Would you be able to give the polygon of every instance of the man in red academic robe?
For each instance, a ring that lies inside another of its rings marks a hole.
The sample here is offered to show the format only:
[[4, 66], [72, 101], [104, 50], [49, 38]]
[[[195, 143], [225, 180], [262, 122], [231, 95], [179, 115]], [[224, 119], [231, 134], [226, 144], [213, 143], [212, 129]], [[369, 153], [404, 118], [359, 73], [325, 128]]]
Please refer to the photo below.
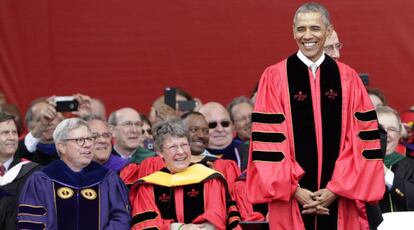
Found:
[[315, 3], [308, 3], [301, 6], [297, 11], [294, 18], [293, 34], [300, 50], [281, 62], [266, 69], [260, 81], [254, 112], [252, 118], [252, 134], [247, 175], [248, 192], [250, 201], [254, 203], [268, 203], [270, 229], [359, 229], [358, 210], [355, 200], [374, 202], [381, 200], [384, 192], [384, 175], [376, 114], [364, 87], [356, 72], [348, 66], [332, 59], [323, 52], [324, 42], [331, 33], [333, 28], [329, 20], [329, 14], [323, 6]]

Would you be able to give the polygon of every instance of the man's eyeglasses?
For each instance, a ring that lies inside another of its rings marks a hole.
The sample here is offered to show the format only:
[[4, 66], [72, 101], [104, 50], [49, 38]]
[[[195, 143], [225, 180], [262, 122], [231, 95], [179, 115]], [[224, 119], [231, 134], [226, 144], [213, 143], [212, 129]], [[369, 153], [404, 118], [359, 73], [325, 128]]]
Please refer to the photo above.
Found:
[[142, 132], [143, 136], [146, 132], [148, 135], [152, 135], [152, 129], [150, 128], [146, 129], [143, 129]]
[[93, 136], [91, 137], [83, 137], [75, 138], [65, 139], [62, 141], [75, 141], [75, 142], [78, 146], [82, 146], [82, 148], [85, 144], [87, 142], [91, 144], [93, 144], [95, 142], [96, 138]]
[[142, 127], [143, 123], [142, 121], [138, 121], [134, 122], [130, 121], [125, 121], [127, 122], [123, 122], [116, 125], [128, 128], [132, 128], [133, 126], [138, 127]]
[[338, 43], [330, 45], [324, 47], [324, 51], [328, 53], [331, 52], [333, 52], [336, 48], [336, 50], [340, 50], [343, 46], [343, 43]]
[[97, 133], [99, 132], [93, 132], [92, 134], [95, 139], [97, 139], [101, 137], [105, 138], [103, 139], [108, 139], [112, 138], [112, 134], [109, 132]]
[[393, 127], [387, 127], [389, 128], [384, 128], [384, 130], [388, 133], [399, 133], [402, 131], [400, 129]]
[[190, 149], [190, 145], [186, 143], [186, 144], [177, 145], [173, 145], [169, 147], [165, 147], [165, 149], [166, 149], [172, 153], [174, 154], [178, 152], [179, 148], [181, 148], [185, 153], [185, 151], [189, 151]]
[[238, 117], [240, 118], [234, 118], [234, 122], [241, 122], [245, 121], [250, 122], [251, 120], [252, 115], [247, 115], [249, 116]]
[[[220, 124], [223, 128], [226, 128], [230, 126], [230, 121], [226, 120], [219, 122]], [[209, 122], [208, 125], [209, 129], [213, 129], [217, 127], [218, 123], [218, 122], [214, 121], [215, 122]]]

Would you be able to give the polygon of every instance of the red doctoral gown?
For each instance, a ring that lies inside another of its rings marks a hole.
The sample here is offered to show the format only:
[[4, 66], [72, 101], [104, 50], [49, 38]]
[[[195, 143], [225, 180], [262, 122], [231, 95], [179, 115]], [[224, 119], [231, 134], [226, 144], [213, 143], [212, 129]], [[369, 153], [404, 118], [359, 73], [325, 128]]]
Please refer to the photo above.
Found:
[[[252, 121], [252, 135], [247, 172], [247, 184], [249, 200], [254, 203], [269, 203], [269, 221], [271, 229], [302, 229], [306, 228], [351, 229], [359, 229], [358, 210], [355, 200], [374, 202], [381, 200], [385, 189], [383, 163], [381, 155], [377, 121], [375, 111], [363, 85], [356, 72], [347, 65], [334, 61], [326, 55], [314, 78], [311, 71], [295, 54], [281, 62], [266, 69], [260, 80]], [[305, 224], [305, 218], [310, 218], [301, 215], [298, 202], [292, 197], [298, 185], [314, 192], [322, 188], [327, 188], [338, 196], [335, 210], [329, 207], [331, 215], [335, 211], [335, 224], [322, 226], [322, 221], [313, 222], [310, 226]]]

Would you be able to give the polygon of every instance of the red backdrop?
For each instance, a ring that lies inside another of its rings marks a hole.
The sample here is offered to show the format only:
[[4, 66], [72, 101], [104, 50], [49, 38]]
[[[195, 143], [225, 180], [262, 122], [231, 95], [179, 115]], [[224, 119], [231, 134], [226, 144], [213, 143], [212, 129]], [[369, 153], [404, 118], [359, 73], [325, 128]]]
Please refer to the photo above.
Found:
[[[304, 1], [260, 0], [154, 0], [148, 1], [130, 0], [0, 0], [0, 90], [6, 94], [8, 101], [18, 104], [24, 113], [32, 99], [42, 96], [54, 95], [68, 95], [79, 92], [100, 98], [106, 103], [108, 111], [125, 106], [131, 106], [147, 114], [153, 100], [162, 93], [165, 86], [179, 86], [205, 101], [217, 101], [226, 104], [235, 96], [249, 94], [266, 66], [276, 63], [297, 50], [292, 37], [292, 17], [296, 8]], [[414, 66], [413, 24], [414, 18], [414, 1], [398, 0], [367, 0], [329, 1], [319, 1], [326, 5], [332, 15], [332, 20], [344, 45], [341, 60], [355, 68], [359, 72], [367, 72], [370, 76], [371, 86], [381, 88], [391, 105], [401, 111], [414, 104], [412, 94]]]

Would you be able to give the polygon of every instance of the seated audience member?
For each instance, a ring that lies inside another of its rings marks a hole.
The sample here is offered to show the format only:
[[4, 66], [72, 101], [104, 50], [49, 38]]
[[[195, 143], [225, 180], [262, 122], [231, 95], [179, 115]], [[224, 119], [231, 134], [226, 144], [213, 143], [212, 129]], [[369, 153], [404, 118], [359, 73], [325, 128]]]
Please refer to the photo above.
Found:
[[90, 109], [91, 113], [90, 115], [98, 117], [102, 120], [106, 120], [107, 119], [106, 114], [106, 108], [104, 102], [96, 98], [92, 98], [91, 100]]
[[108, 122], [112, 127], [112, 132], [115, 142], [113, 148], [112, 153], [137, 164], [141, 163], [141, 161], [148, 157], [154, 156], [155, 153], [144, 148], [139, 146], [140, 142], [140, 138], [142, 134], [142, 122], [141, 118], [139, 114], [135, 109], [129, 108], [122, 108], [118, 110], [111, 113], [109, 117]]
[[220, 104], [216, 102], [210, 102], [205, 104], [200, 108], [199, 112], [204, 115], [208, 123], [209, 131], [209, 142], [207, 150], [211, 153], [220, 157], [223, 159], [229, 159], [235, 161], [240, 168], [241, 165], [241, 160], [239, 152], [237, 148], [243, 142], [239, 140], [233, 140], [233, 125], [231, 121], [230, 116], [227, 110]]
[[253, 204], [247, 200], [246, 177], [246, 172], [243, 172], [236, 181], [233, 186], [233, 197], [239, 210], [242, 221], [265, 221], [267, 213], [267, 203], [259, 204]]
[[22, 160], [16, 153], [18, 145], [18, 138], [16, 124], [13, 116], [3, 112], [0, 112], [0, 229], [16, 229], [16, 213], [17, 199], [24, 184], [28, 177], [35, 171], [40, 169], [40, 165], [26, 160]]
[[386, 190], [383, 198], [380, 202], [382, 212], [409, 211], [414, 211], [414, 160], [405, 157], [399, 154], [395, 153], [395, 149], [398, 145], [401, 133], [401, 122], [398, 113], [394, 110], [387, 106], [376, 108], [379, 123], [387, 133], [387, 142], [384, 161], [385, 178]]
[[326, 38], [324, 45], [324, 52], [329, 55], [332, 59], [337, 60], [340, 58], [340, 49], [341, 49], [343, 45], [339, 40], [337, 32], [334, 30], [333, 30], [331, 35]]
[[378, 89], [374, 88], [369, 88], [368, 90], [367, 88], [368, 94], [369, 96], [375, 108], [375, 109], [381, 106], [386, 106], [387, 104], [384, 94]]
[[98, 117], [91, 116], [83, 119], [87, 121], [87, 122], [92, 132], [92, 135], [96, 138], [95, 143], [92, 149], [93, 155], [93, 161], [97, 162], [106, 168], [110, 169], [117, 173], [129, 162], [125, 159], [124, 159], [117, 155], [111, 154], [112, 148], [112, 144], [111, 142], [112, 138], [112, 134], [110, 131], [109, 125]]
[[[40, 98], [33, 101], [26, 114], [25, 118], [29, 131], [29, 132], [21, 143], [19, 143], [19, 149], [18, 151], [21, 156], [43, 165], [46, 165], [52, 161], [58, 159], [56, 148], [53, 142], [53, 132], [58, 123], [64, 119], [64, 117], [62, 113], [56, 111], [55, 107], [56, 105], [54, 101], [55, 96], [47, 98]], [[65, 114], [68, 116], [85, 116], [90, 113], [90, 97], [82, 94], [75, 94], [74, 97], [79, 103], [78, 111]]]
[[253, 110], [253, 104], [246, 96], [242, 96], [233, 99], [227, 107], [229, 113], [235, 129], [236, 133], [237, 134], [235, 138], [244, 142], [250, 140], [251, 130], [251, 118]]
[[18, 107], [16, 105], [12, 104], [6, 104], [0, 105], [0, 111], [1, 111], [14, 116], [14, 119], [16, 123], [19, 137], [24, 133], [24, 129], [23, 124], [22, 117]]
[[159, 123], [155, 125], [154, 129], [155, 141], [155, 148], [158, 154], [162, 156], [165, 162], [166, 167], [146, 177], [140, 179], [132, 188], [130, 193], [130, 197], [132, 208], [133, 224], [132, 229], [156, 228], [159, 229], [226, 229], [226, 191], [224, 179], [219, 173], [202, 165], [198, 164], [191, 165], [191, 153], [187, 130], [180, 119], [176, 118], [171, 118]]
[[130, 229], [130, 216], [128, 208], [128, 190], [116, 173], [92, 161], [93, 156], [92, 149], [95, 139], [87, 123], [79, 118], [70, 118], [62, 121], [56, 128], [53, 135], [60, 159], [51, 163], [40, 171], [33, 173], [23, 187], [19, 200], [17, 229], [118, 229]]
[[150, 122], [147, 117], [141, 114], [141, 118], [143, 122], [142, 129], [142, 134], [140, 138], [140, 146], [152, 151], [154, 150], [153, 144], [152, 127], [151, 123]]
[[184, 125], [189, 131], [189, 140], [191, 152], [191, 163], [199, 163], [211, 168], [219, 172], [223, 175], [227, 182], [230, 193], [236, 180], [241, 173], [240, 170], [234, 161], [230, 160], [219, 159], [214, 155], [210, 154], [206, 149], [209, 142], [209, 130], [207, 122], [205, 118], [201, 113], [197, 112], [190, 112], [183, 115], [182, 118]]
[[171, 116], [178, 117], [187, 112], [190, 112], [187, 110], [181, 110], [179, 104], [180, 102], [193, 100], [196, 102], [195, 106], [194, 111], [198, 111], [201, 105], [201, 100], [197, 98], [193, 98], [189, 93], [180, 88], [175, 88], [176, 90], [176, 108], [172, 108], [169, 106], [165, 104], [165, 100], [164, 95], [163, 95], [159, 97], [153, 102], [149, 116], [149, 120], [151, 124], [155, 124], [160, 121], [164, 120]]
[[19, 154], [23, 157], [43, 165], [46, 165], [54, 160], [58, 159], [56, 148], [53, 142], [53, 132], [58, 123], [63, 120], [63, 114], [56, 112], [55, 107], [44, 100], [43, 100], [32, 103], [28, 110], [25, 117], [26, 122], [29, 132], [19, 144]]

